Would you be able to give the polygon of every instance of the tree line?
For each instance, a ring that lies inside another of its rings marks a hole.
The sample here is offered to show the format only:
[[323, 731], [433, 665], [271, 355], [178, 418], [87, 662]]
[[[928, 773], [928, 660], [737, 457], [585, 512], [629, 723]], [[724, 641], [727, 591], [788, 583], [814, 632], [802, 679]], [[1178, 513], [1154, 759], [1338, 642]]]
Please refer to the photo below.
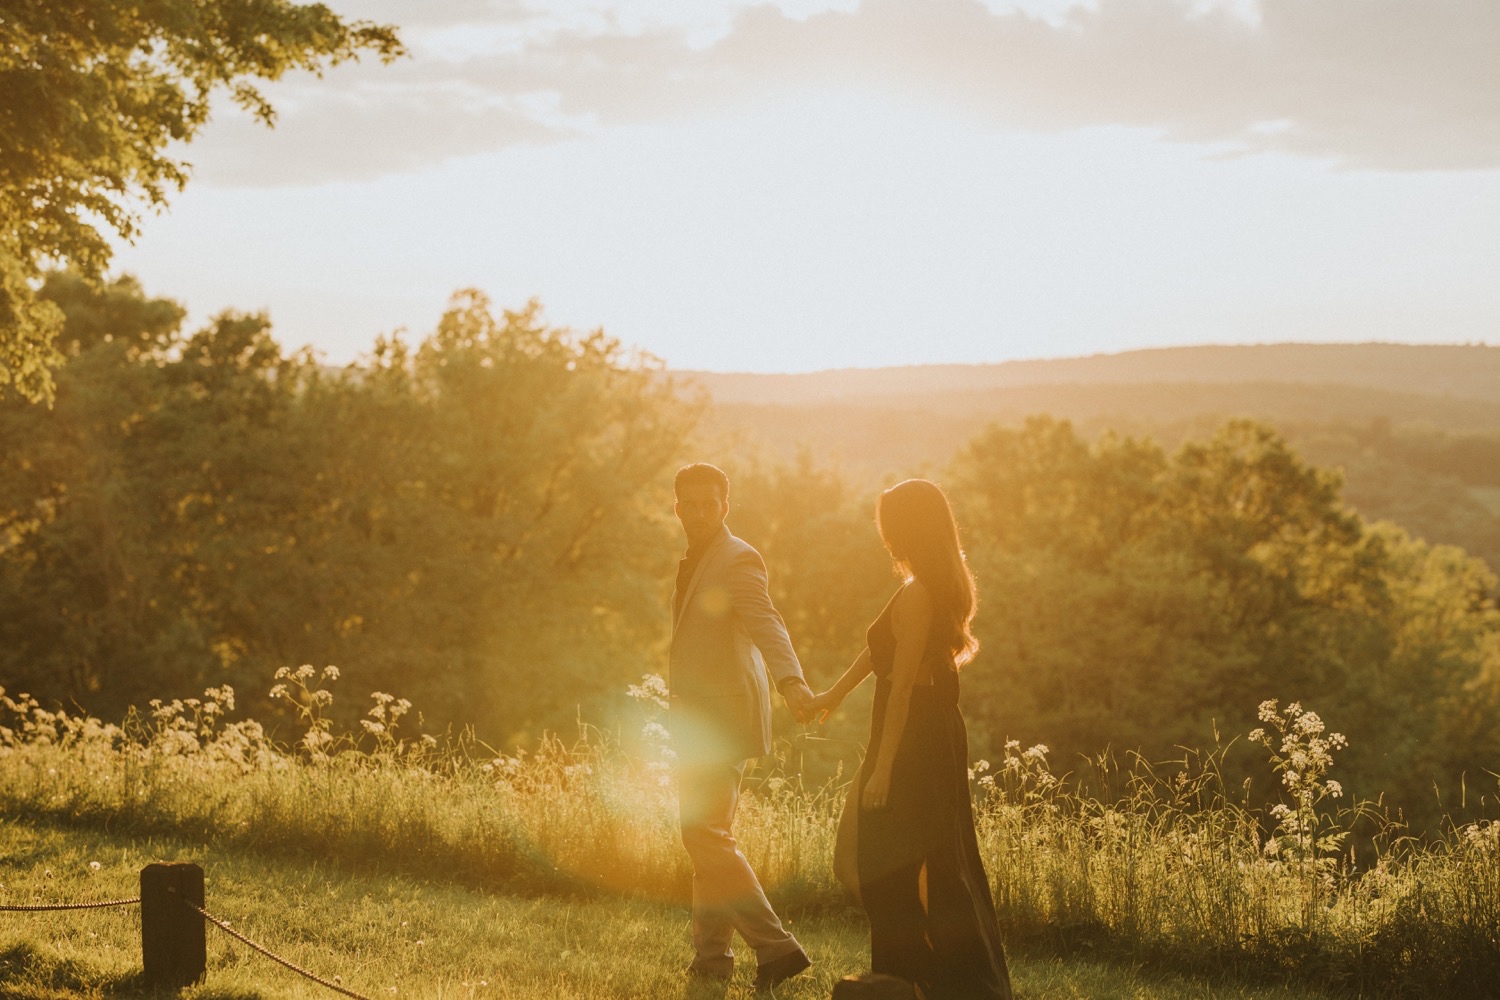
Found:
[[[626, 686], [665, 667], [666, 601], [682, 542], [671, 513], [671, 471], [692, 457], [720, 461], [732, 475], [730, 525], [765, 553], [777, 598], [815, 688], [830, 682], [861, 646], [864, 629], [896, 584], [873, 528], [873, 497], [807, 456], [791, 461], [759, 460], [704, 430], [704, 404], [652, 360], [603, 335], [549, 327], [537, 305], [500, 312], [479, 292], [460, 292], [426, 338], [381, 338], [365, 358], [338, 371], [279, 347], [264, 316], [224, 313], [197, 332], [182, 331], [183, 310], [123, 277], [101, 287], [59, 272], [39, 292], [65, 316], [53, 406], [0, 400], [0, 685], [103, 715], [229, 683], [250, 715], [273, 720], [283, 708], [263, 698], [279, 666], [338, 664], [350, 692], [385, 691], [413, 700], [430, 731], [463, 726], [496, 747], [514, 747], [582, 720], [627, 730]], [[963, 678], [977, 754], [998, 753], [1008, 738], [1049, 745], [1055, 767], [1107, 748], [1157, 758], [1251, 729], [1261, 700], [1304, 701], [1349, 737], [1347, 784], [1361, 797], [1387, 796], [1415, 816], [1434, 815], [1434, 790], [1490, 790], [1500, 763], [1500, 622], [1493, 576], [1479, 559], [1360, 519], [1344, 506], [1337, 477], [1302, 460], [1285, 439], [1260, 423], [1232, 422], [1171, 452], [1147, 437], [1084, 436], [1064, 420], [1039, 417], [982, 431], [954, 456], [930, 456], [952, 497], [981, 587], [980, 657]], [[859, 742], [865, 720], [856, 701], [825, 732], [835, 741]]]
[[535, 306], [497, 315], [481, 294], [464, 292], [420, 345], [385, 338], [362, 363], [330, 372], [309, 354], [284, 355], [261, 316], [226, 313], [192, 335], [180, 334], [181, 310], [121, 278], [100, 292], [73, 275], [52, 276], [41, 293], [67, 315], [51, 409], [11, 398], [0, 409], [0, 445], [6, 468], [0, 495], [0, 671], [7, 685], [109, 714], [152, 697], [176, 697], [224, 682], [251, 696], [282, 665], [339, 663], [367, 690], [396, 691], [418, 703], [435, 725], [472, 723], [497, 742], [533, 735], [640, 673], [639, 656], [658, 636], [657, 581], [668, 574], [670, 504], [660, 479], [683, 449], [694, 411], [656, 370], [601, 333], [580, 335], [546, 326]]

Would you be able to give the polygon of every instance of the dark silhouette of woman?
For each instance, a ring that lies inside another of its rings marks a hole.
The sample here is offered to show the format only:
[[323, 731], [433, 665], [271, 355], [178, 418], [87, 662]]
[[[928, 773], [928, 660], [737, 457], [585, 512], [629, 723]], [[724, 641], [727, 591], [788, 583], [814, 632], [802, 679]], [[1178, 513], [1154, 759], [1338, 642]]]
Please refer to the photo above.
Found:
[[992, 897], [978, 848], [969, 789], [967, 732], [958, 705], [958, 669], [972, 659], [979, 646], [971, 631], [977, 597], [948, 500], [936, 483], [912, 478], [881, 493], [876, 512], [878, 531], [904, 582], [868, 630], [866, 647], [837, 682], [814, 700], [813, 709], [820, 721], [872, 672], [877, 680], [868, 750], [858, 777], [857, 864], [860, 895], [871, 924], [871, 970], [913, 981], [927, 1000], [1010, 999], [1012, 994]]

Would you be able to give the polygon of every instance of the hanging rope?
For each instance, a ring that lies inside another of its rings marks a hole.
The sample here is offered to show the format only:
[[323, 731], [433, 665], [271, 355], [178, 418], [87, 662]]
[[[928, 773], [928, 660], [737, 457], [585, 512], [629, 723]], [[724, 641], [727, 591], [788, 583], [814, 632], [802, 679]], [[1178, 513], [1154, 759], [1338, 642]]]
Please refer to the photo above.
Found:
[[227, 922], [223, 921], [209, 913], [201, 907], [178, 895], [183, 904], [198, 913], [206, 920], [237, 940], [259, 953], [292, 971], [320, 985], [357, 1000], [372, 1000], [306, 970], [253, 941], [231, 928]]
[[86, 903], [21, 905], [0, 905], [0, 912], [33, 912], [79, 910], [121, 906], [136, 904], [140, 903], [140, 896], [133, 898]]

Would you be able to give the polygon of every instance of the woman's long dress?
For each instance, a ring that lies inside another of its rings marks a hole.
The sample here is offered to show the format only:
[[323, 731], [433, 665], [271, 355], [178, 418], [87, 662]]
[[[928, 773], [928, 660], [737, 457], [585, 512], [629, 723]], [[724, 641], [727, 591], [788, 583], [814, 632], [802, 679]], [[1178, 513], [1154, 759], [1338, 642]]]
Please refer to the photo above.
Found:
[[[927, 1000], [1010, 999], [1011, 989], [992, 897], [977, 845], [969, 786], [967, 732], [958, 707], [958, 674], [944, 634], [930, 635], [893, 768], [887, 808], [859, 811], [857, 851], [861, 896], [870, 921], [872, 971], [903, 977], [919, 985]], [[891, 620], [894, 597], [867, 631], [867, 642], [877, 683], [866, 762], [877, 759], [890, 692], [896, 642]]]

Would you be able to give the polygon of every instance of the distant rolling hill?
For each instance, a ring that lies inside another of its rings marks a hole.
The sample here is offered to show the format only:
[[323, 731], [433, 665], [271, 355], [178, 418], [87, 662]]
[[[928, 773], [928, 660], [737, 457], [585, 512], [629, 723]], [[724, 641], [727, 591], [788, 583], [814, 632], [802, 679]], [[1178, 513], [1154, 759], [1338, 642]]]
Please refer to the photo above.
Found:
[[727, 448], [787, 458], [800, 450], [839, 468], [860, 488], [913, 473], [938, 474], [962, 446], [991, 423], [1014, 426], [1035, 413], [1069, 419], [1090, 438], [1106, 430], [1153, 438], [1170, 447], [1240, 416], [1277, 426], [1309, 460], [1345, 472], [1347, 500], [1370, 519], [1392, 519], [1431, 541], [1458, 544], [1500, 566], [1500, 352], [1500, 346], [1367, 344], [1283, 344], [1152, 349], [1078, 358], [979, 365], [935, 365], [781, 374], [674, 372], [683, 382], [701, 387], [713, 401], [705, 428]]
[[815, 402], [854, 402], [933, 393], [973, 393], [1043, 386], [1252, 383], [1358, 387], [1407, 394], [1500, 400], [1500, 347], [1481, 345], [1417, 345], [1370, 343], [1366, 344], [1284, 344], [1151, 349], [1076, 358], [969, 365], [927, 365], [885, 368], [833, 370], [802, 374], [680, 373], [704, 385], [719, 403], [804, 404]]

